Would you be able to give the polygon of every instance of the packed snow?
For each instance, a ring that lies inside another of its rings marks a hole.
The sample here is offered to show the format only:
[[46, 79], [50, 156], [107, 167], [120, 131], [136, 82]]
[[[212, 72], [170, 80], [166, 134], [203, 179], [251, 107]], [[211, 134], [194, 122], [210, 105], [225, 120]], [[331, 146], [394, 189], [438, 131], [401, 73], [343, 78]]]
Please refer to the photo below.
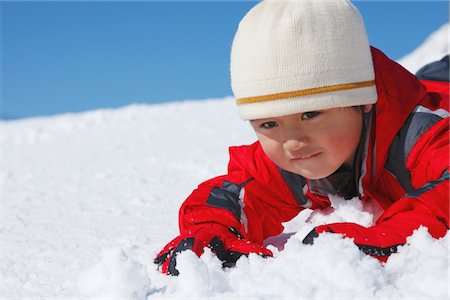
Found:
[[235, 268], [223, 270], [218, 259], [208, 249], [200, 259], [190, 251], [180, 254], [177, 265], [181, 274], [177, 278], [159, 273], [152, 261], [156, 254], [167, 242], [178, 234], [177, 215], [181, 203], [200, 182], [226, 171], [229, 145], [248, 144], [256, 139], [249, 125], [239, 119], [234, 98], [199, 100], [156, 105], [133, 105], [122, 108], [4, 122], [0, 122], [1, 162], [1, 223], [0, 230], [1, 250], [1, 298], [46, 298], [171, 299], [391, 299], [449, 299], [449, 234], [438, 240], [431, 238], [425, 227], [418, 229], [403, 247], [384, 264], [360, 252], [352, 241], [333, 234], [322, 234], [312, 246], [302, 244], [301, 240], [314, 226], [325, 222], [350, 221], [369, 227], [377, 217], [356, 199], [347, 201], [332, 196], [333, 209], [322, 212], [305, 210], [285, 225], [284, 233], [265, 242], [274, 253], [274, 258], [262, 258], [256, 255], [241, 258]]

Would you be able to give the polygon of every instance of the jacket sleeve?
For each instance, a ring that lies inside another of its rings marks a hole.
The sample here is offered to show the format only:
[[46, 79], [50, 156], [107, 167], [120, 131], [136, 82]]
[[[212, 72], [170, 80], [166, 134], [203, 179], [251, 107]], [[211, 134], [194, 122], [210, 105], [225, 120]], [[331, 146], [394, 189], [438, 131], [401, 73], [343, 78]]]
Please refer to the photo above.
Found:
[[261, 245], [266, 237], [277, 235], [283, 231], [282, 223], [294, 217], [300, 210], [297, 205], [291, 205], [283, 200], [283, 189], [281, 189], [281, 196], [265, 186], [271, 182], [275, 185], [279, 184], [276, 179], [271, 178], [272, 167], [258, 157], [257, 144], [230, 148], [230, 160], [228, 168], [228, 174], [211, 179], [199, 185], [189, 196], [181, 206], [179, 214], [179, 226], [181, 231], [193, 225], [205, 222], [210, 222], [222, 224], [251, 242]]
[[407, 159], [406, 166], [411, 175], [412, 190], [408, 192], [389, 207], [385, 211], [379, 218], [374, 226], [368, 228], [352, 223], [338, 223], [325, 225], [317, 227], [314, 233], [329, 232], [340, 233], [347, 237], [353, 238], [358, 247], [366, 253], [378, 257], [381, 261], [386, 260], [389, 255], [397, 251], [397, 246], [405, 244], [407, 238], [421, 225], [427, 227], [430, 234], [436, 238], [443, 237], [449, 228], [449, 175], [448, 171], [449, 165], [449, 125], [448, 118], [440, 121], [428, 130], [415, 142]]

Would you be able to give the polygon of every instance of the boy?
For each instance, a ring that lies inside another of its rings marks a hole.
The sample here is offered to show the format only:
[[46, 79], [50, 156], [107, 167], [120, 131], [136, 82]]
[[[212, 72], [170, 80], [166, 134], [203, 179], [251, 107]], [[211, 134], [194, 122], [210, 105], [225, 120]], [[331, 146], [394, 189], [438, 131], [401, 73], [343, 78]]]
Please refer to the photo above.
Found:
[[337, 223], [318, 226], [306, 236], [303, 242], [310, 245], [320, 233], [329, 232], [351, 238], [362, 251], [384, 261], [421, 225], [427, 227], [431, 235], [437, 238], [444, 236], [449, 228], [448, 141], [448, 93], [435, 93], [427, 89], [418, 79], [378, 50], [369, 46], [363, 22], [357, 10], [350, 2], [343, 1], [264, 1], [257, 4], [241, 21], [233, 42], [231, 57], [231, 72], [232, 86], [242, 118], [250, 121], [259, 141], [249, 146], [231, 147], [228, 174], [214, 178], [201, 184], [182, 205], [179, 217], [180, 235], [170, 242], [157, 256], [155, 263], [160, 264], [162, 272], [177, 275], [176, 254], [189, 248], [199, 256], [209, 246], [225, 266], [232, 266], [240, 256], [255, 253], [265, 256], [272, 256], [272, 252], [261, 246], [264, 240], [283, 231], [282, 223], [291, 220], [304, 208], [321, 209], [331, 206], [327, 194], [335, 194], [348, 199], [359, 197], [363, 202], [375, 201], [384, 211], [374, 226], [367, 228], [351, 223]]

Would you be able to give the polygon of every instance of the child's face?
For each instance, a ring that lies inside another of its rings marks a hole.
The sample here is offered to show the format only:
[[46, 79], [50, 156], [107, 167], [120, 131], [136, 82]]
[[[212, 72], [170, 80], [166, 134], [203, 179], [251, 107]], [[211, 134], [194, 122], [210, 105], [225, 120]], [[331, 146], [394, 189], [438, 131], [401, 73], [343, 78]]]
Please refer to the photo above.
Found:
[[[361, 110], [349, 107], [347, 108], [335, 108], [318, 111], [300, 113], [284, 116], [250, 121], [265, 153], [273, 162], [281, 168], [309, 179], [317, 179], [324, 178], [332, 174], [343, 164], [351, 164], [361, 137], [363, 119]], [[362, 108], [366, 112], [371, 111], [372, 105], [367, 105]]]

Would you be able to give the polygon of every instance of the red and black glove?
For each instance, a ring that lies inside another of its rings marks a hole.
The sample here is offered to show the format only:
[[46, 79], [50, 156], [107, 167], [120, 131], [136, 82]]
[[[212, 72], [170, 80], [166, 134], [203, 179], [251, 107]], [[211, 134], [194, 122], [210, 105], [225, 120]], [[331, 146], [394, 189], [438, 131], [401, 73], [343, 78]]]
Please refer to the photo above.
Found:
[[380, 226], [374, 226], [367, 228], [354, 223], [347, 223], [334, 223], [315, 227], [303, 240], [303, 244], [314, 244], [314, 239], [324, 232], [340, 234], [345, 237], [354, 239], [354, 242], [359, 249], [365, 253], [374, 257], [383, 262], [385, 262], [390, 255], [397, 252], [397, 248], [405, 243], [406, 238], [387, 229]]
[[201, 223], [190, 227], [184, 230], [181, 234], [166, 245], [162, 251], [161, 250], [153, 262], [159, 265], [163, 273], [178, 276], [179, 272], [176, 268], [176, 256], [181, 252], [187, 250], [191, 250], [199, 256], [204, 253], [204, 247], [209, 247], [217, 256], [222, 262], [223, 267], [230, 267], [234, 266], [237, 260], [243, 255], [248, 255], [251, 253], [255, 253], [264, 257], [274, 256], [271, 251], [256, 244], [246, 240], [232, 227], [228, 227], [215, 223]]

